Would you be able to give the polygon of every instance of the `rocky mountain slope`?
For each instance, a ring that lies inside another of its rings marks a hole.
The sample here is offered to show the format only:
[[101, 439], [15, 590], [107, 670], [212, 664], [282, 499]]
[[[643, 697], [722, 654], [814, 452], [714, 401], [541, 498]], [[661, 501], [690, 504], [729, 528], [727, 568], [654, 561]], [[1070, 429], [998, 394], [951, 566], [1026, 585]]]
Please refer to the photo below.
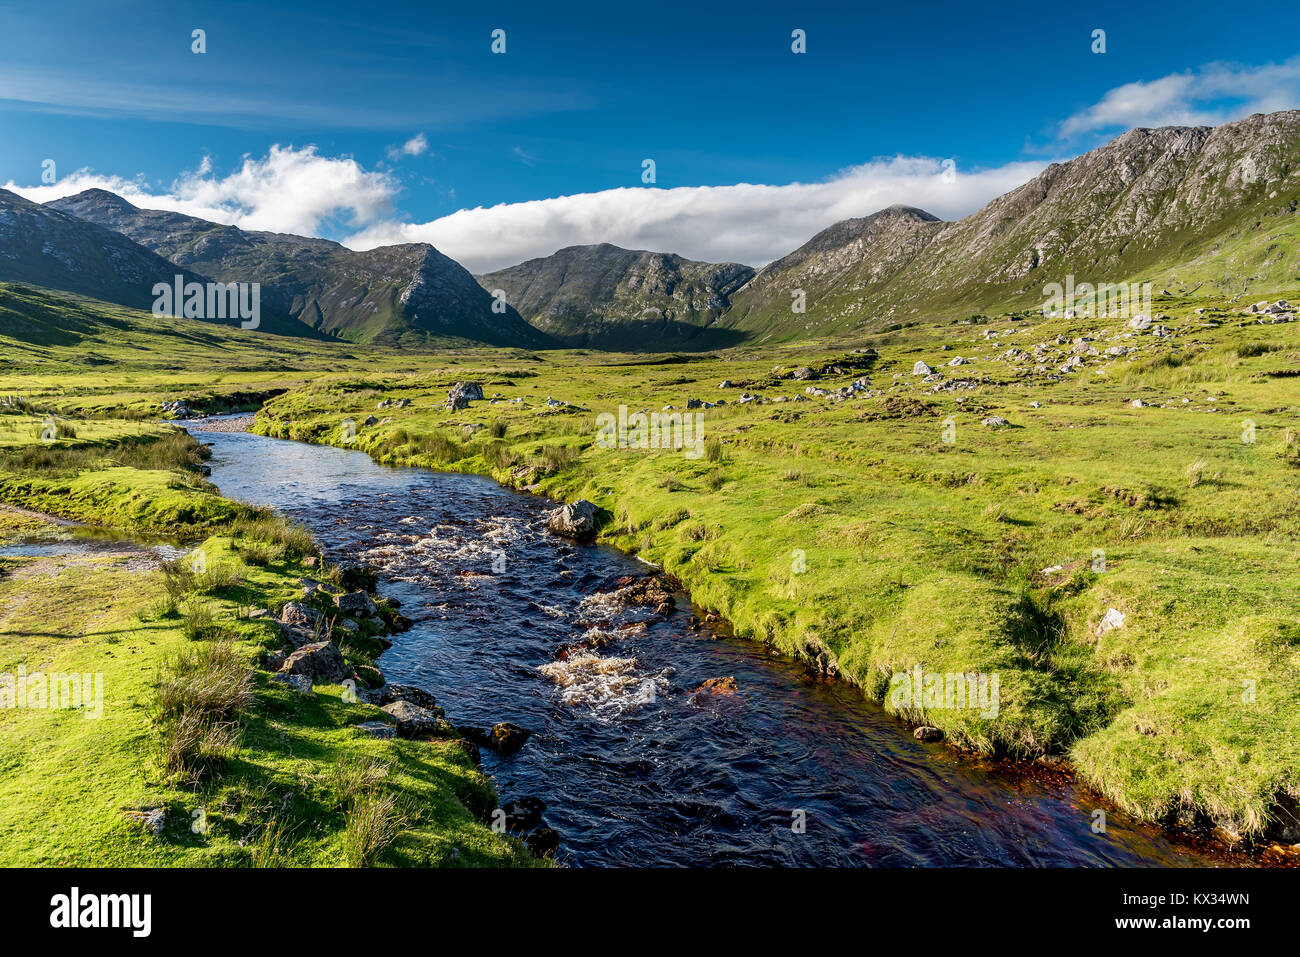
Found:
[[730, 296], [755, 274], [753, 268], [735, 263], [714, 264], [687, 260], [677, 255], [625, 249], [608, 244], [566, 247], [549, 256], [476, 277], [486, 291], [501, 290], [527, 321], [566, 344], [610, 348], [674, 348], [683, 345], [720, 345], [727, 335], [719, 336], [709, 328], [730, 306]]
[[149, 310], [153, 302], [153, 286], [159, 282], [171, 283], [179, 272], [189, 281], [207, 281], [188, 270], [179, 269], [172, 263], [115, 231], [81, 221], [58, 210], [32, 202], [12, 192], [0, 189], [0, 281], [21, 282], [70, 292], [117, 304]]
[[356, 252], [329, 240], [244, 230], [173, 212], [140, 209], [112, 193], [95, 189], [49, 203], [52, 208], [117, 232], [172, 261], [223, 282], [261, 282], [263, 307], [278, 310], [314, 330], [353, 341], [393, 345], [463, 342], [502, 346], [544, 346], [549, 340], [523, 322], [513, 309], [494, 313], [492, 299], [463, 267], [427, 244], [406, 244]]
[[[1286, 287], [1300, 281], [1300, 111], [1283, 111], [1214, 127], [1135, 129], [1074, 160], [1049, 166], [1043, 173], [962, 220], [944, 224], [917, 210], [896, 209], [834, 225], [792, 254], [767, 266], [738, 294], [722, 324], [748, 332], [786, 336], [879, 327], [936, 311], [955, 314], [997, 307], [1032, 307], [1044, 301], [1043, 287], [1074, 275], [1077, 283], [1115, 283], [1148, 280], [1179, 293], [1238, 294]], [[794, 290], [805, 290], [807, 313], [791, 312]]]

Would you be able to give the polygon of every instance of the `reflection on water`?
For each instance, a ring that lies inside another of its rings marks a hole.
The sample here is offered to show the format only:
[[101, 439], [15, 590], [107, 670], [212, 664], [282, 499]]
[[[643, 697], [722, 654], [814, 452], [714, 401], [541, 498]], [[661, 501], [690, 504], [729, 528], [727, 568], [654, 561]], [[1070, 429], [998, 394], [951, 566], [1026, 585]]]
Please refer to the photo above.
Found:
[[[566, 544], [545, 533], [545, 502], [473, 476], [379, 467], [361, 453], [234, 433], [204, 435], [214, 443], [213, 479], [226, 495], [282, 509], [308, 522], [334, 559], [362, 558], [382, 568], [383, 592], [397, 598], [415, 623], [380, 660], [388, 679], [428, 688], [457, 724], [482, 726], [508, 720], [535, 732], [524, 748], [508, 758], [484, 751], [484, 764], [504, 800], [534, 794], [546, 802], [545, 820], [561, 837], [559, 859], [574, 865], [661, 865], [716, 864], [929, 866], [976, 865], [1206, 865], [1216, 861], [1110, 811], [1106, 835], [1091, 831], [1095, 799], [1060, 775], [981, 764], [913, 739], [907, 729], [841, 682], [822, 680], [750, 643], [686, 628], [692, 610], [684, 595], [670, 618], [608, 600], [621, 577], [644, 574], [646, 566], [609, 548]], [[736, 692], [698, 690], [707, 679], [735, 676]]]

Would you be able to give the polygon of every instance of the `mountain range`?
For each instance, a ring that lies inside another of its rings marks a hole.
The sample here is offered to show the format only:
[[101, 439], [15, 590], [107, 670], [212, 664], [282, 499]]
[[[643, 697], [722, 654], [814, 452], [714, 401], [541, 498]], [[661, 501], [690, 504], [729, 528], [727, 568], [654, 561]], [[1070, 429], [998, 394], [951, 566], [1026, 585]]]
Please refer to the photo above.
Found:
[[572, 247], [477, 277], [427, 243], [355, 251], [327, 240], [244, 230], [172, 212], [140, 209], [108, 191], [89, 190], [42, 206], [0, 189], [0, 278], [148, 309], [152, 284], [180, 274], [199, 281], [260, 282], [272, 332], [399, 346], [424, 346], [462, 343], [533, 348], [568, 346], [647, 351], [714, 347], [749, 340], [854, 335], [929, 316], [1034, 307], [1044, 300], [1044, 287], [1073, 275], [1077, 283], [1149, 282], [1185, 294], [1243, 295], [1300, 285], [1300, 111], [1259, 114], [1223, 126], [1135, 129], [1069, 162], [1052, 164], [1036, 177], [961, 220], [947, 223], [920, 209], [897, 206], [831, 225], [793, 252], [757, 270], [743, 264], [695, 262], [670, 253], [622, 249], [608, 244]]

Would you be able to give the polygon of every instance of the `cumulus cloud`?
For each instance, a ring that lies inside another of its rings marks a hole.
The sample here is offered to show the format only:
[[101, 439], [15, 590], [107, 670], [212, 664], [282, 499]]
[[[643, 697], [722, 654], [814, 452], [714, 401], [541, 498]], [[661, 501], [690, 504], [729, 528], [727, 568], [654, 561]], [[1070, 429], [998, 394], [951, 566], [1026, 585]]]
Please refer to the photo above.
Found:
[[1151, 81], [1136, 81], [1111, 89], [1096, 103], [1070, 116], [1059, 125], [1059, 136], [1067, 139], [1081, 134], [1133, 128], [1178, 125], [1216, 125], [1259, 112], [1264, 113], [1300, 106], [1300, 59], [1300, 55], [1281, 63], [1249, 67], [1223, 63], [1211, 63], [1194, 70], [1165, 76]]
[[824, 182], [775, 185], [745, 184], [672, 188], [624, 188], [459, 211], [424, 224], [379, 222], [353, 235], [345, 244], [359, 249], [404, 242], [429, 242], [478, 273], [548, 254], [567, 245], [607, 242], [624, 247], [674, 252], [693, 259], [764, 264], [796, 248], [820, 230], [842, 219], [864, 216], [893, 204], [916, 205], [944, 219], [960, 218], [1036, 175], [1045, 163], [1018, 162], [991, 169], [945, 175], [943, 160], [923, 157], [893, 157], [855, 166]]
[[3, 187], [41, 204], [91, 188], [106, 189], [143, 208], [170, 210], [251, 230], [264, 230], [314, 236], [331, 227], [359, 229], [391, 217], [398, 184], [385, 173], [367, 171], [351, 157], [324, 157], [312, 145], [301, 149], [276, 145], [261, 159], [246, 157], [238, 169], [224, 176], [213, 176], [211, 160], [205, 156], [198, 169], [180, 175], [167, 190], [156, 191], [140, 180], [79, 170], [49, 186], [21, 187], [11, 181]]

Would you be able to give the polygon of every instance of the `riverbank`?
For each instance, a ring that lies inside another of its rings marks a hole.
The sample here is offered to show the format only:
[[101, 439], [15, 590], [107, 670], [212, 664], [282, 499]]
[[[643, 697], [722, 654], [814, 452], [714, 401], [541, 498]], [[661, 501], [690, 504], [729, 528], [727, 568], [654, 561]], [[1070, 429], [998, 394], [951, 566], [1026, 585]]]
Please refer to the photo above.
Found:
[[[184, 559], [174, 562], [127, 542], [88, 546], [28, 508], [0, 513], [0, 535], [41, 544], [0, 550], [0, 673], [14, 677], [0, 720], [0, 748], [7, 757], [0, 783], [0, 864], [115, 866], [529, 866], [540, 863], [520, 842], [492, 830], [495, 791], [458, 735], [395, 737], [396, 718], [367, 700], [364, 676], [380, 648], [392, 611], [335, 633], [347, 671], [286, 680], [274, 670], [289, 647], [276, 613], [289, 602], [332, 608], [333, 597], [316, 586], [305, 596], [304, 579], [328, 580], [341, 572], [321, 567], [309, 536], [272, 517], [222, 499], [202, 484], [197, 442], [160, 437], [119, 444], [64, 437], [50, 448], [7, 448], [0, 483], [4, 496], [24, 501], [34, 482], [46, 491], [39, 504], [63, 515], [129, 536], [165, 533], [186, 542]], [[98, 469], [89, 457], [111, 458], [136, 455], [133, 465]]]
[[[698, 602], [732, 622], [736, 632], [847, 680], [910, 723], [935, 728], [960, 749], [1024, 759], [1068, 757], [1085, 780], [1130, 814], [1165, 824], [1216, 827], [1224, 840], [1299, 841], [1291, 801], [1300, 788], [1298, 657], [1288, 624], [1300, 590], [1285, 557], [1297, 530], [1289, 483], [1284, 430], [1274, 408], [1291, 381], [1267, 376], [1298, 344], [1239, 351], [1236, 330], [1179, 327], [1180, 342], [1152, 341], [1087, 383], [1020, 375], [1005, 354], [1012, 343], [1075, 334], [1066, 321], [933, 330], [866, 360], [839, 353], [811, 352], [797, 356], [829, 393], [869, 371], [873, 388], [834, 400], [808, 395], [767, 359], [707, 356], [676, 363], [622, 360], [464, 365], [409, 376], [325, 377], [268, 402], [253, 428], [263, 434], [361, 449], [380, 462], [472, 472], [565, 500], [588, 498], [601, 508], [601, 539], [660, 565], [683, 582]], [[699, 456], [679, 447], [601, 447], [598, 416], [669, 408], [682, 414], [697, 397], [709, 398]], [[999, 677], [998, 713], [927, 699], [898, 701], [896, 676], [917, 674]], [[942, 346], [968, 355], [981, 371], [958, 391], [923, 384], [904, 371]], [[465, 379], [481, 382], [486, 400], [448, 411], [448, 389]], [[1238, 419], [1248, 415], [1261, 440], [1243, 443]], [[736, 402], [741, 391], [767, 400]]]

